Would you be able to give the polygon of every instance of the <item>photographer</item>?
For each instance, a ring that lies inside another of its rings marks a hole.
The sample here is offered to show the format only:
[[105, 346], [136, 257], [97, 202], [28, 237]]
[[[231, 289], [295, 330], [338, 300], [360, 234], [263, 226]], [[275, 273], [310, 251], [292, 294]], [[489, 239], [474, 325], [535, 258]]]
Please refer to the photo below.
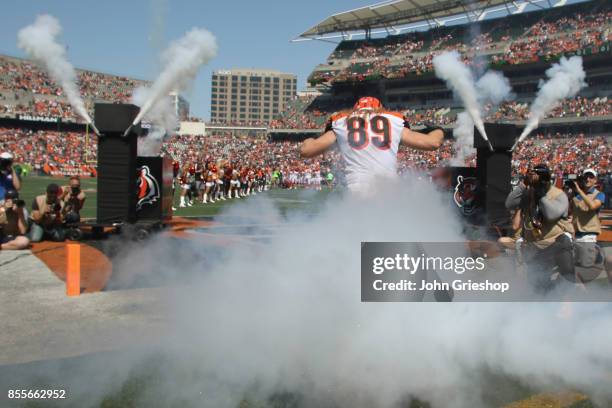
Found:
[[80, 222], [80, 212], [83, 207], [86, 198], [85, 194], [81, 189], [80, 179], [77, 175], [70, 178], [70, 185], [62, 188], [61, 199], [64, 203], [63, 215], [66, 223], [76, 223]]
[[19, 191], [21, 187], [20, 179], [19, 178], [12, 166], [13, 160], [13, 155], [7, 152], [2, 152], [4, 153], [0, 153], [0, 201], [4, 200], [6, 192], [11, 191], [9, 190]]
[[510, 210], [521, 209], [521, 233], [526, 245], [524, 253], [529, 277], [538, 289], [550, 289], [552, 284], [551, 277], [555, 268], [564, 276], [573, 279], [574, 273], [574, 268], [572, 244], [573, 227], [568, 217], [569, 209], [569, 201], [567, 195], [560, 189], [552, 185], [550, 169], [543, 165], [538, 165], [528, 171], [527, 177], [509, 194], [506, 200], [506, 207]]
[[4, 201], [0, 201], [0, 250], [20, 250], [28, 248], [30, 241], [25, 235], [27, 230], [27, 226], [25, 212], [25, 201], [18, 199], [18, 193], [12, 189], [5, 193]]
[[588, 168], [583, 171], [582, 175], [573, 182], [572, 214], [573, 222], [576, 233], [576, 244], [575, 249], [576, 265], [585, 268], [590, 268], [596, 265], [603, 263], [603, 255], [600, 249], [597, 245], [597, 238], [601, 231], [601, 225], [599, 217], [599, 213], [602, 206], [605, 201], [605, 194], [596, 189], [597, 178], [597, 174], [595, 170]]
[[30, 240], [33, 242], [39, 242], [45, 238], [54, 241], [63, 241], [65, 237], [63, 213], [64, 203], [60, 198], [60, 187], [56, 184], [49, 184], [46, 190], [46, 194], [37, 196], [33, 201], [32, 206], [32, 213], [31, 218], [33, 222], [30, 231]]

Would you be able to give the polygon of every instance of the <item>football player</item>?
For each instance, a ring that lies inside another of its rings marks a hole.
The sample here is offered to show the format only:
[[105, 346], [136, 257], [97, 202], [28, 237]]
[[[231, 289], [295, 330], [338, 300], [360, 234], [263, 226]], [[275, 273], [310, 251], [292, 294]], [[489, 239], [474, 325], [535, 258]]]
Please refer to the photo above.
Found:
[[437, 150], [441, 145], [444, 138], [444, 132], [442, 128], [436, 127], [429, 127], [420, 132], [410, 130], [408, 121], [402, 114], [384, 109], [380, 101], [373, 97], [362, 97], [357, 102], [352, 110], [340, 112], [332, 115], [326, 126], [325, 132], [319, 137], [306, 139], [301, 146], [301, 156], [307, 158], [311, 158], [323, 153], [337, 142], [342, 156], [346, 165], [346, 181], [350, 190], [363, 192], [375, 181], [383, 177], [397, 177], [397, 151], [400, 143], [412, 148], [420, 150]]

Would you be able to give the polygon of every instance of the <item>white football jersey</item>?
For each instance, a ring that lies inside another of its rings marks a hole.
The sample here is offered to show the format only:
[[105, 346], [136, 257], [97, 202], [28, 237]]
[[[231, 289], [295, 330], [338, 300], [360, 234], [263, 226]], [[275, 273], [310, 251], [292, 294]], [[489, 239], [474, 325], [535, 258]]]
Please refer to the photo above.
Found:
[[350, 114], [342, 113], [331, 116], [332, 128], [335, 134], [342, 155], [346, 164], [346, 178], [349, 189], [360, 190], [381, 177], [397, 177], [397, 154], [402, 132], [404, 128], [404, 118], [400, 113], [387, 111], [378, 112], [358, 111]]

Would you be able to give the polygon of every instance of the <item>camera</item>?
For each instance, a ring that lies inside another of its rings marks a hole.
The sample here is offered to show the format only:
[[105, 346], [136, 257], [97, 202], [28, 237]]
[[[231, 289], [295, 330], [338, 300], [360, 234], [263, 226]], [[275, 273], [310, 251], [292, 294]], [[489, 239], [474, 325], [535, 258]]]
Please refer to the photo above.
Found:
[[6, 200], [12, 200], [15, 205], [19, 208], [24, 208], [25, 206], [25, 201], [19, 198], [18, 192], [14, 190], [10, 190], [6, 192], [5, 197]]
[[12, 160], [10, 159], [0, 159], [0, 174], [7, 175], [11, 173]]
[[81, 191], [80, 187], [71, 187], [71, 194], [74, 196], [78, 195]]
[[564, 191], [568, 194], [574, 195], [576, 194], [575, 187], [574, 183], [578, 184], [579, 188], [584, 190], [586, 188], [585, 185], [586, 180], [584, 176], [582, 175], [570, 174], [567, 178], [564, 183]]

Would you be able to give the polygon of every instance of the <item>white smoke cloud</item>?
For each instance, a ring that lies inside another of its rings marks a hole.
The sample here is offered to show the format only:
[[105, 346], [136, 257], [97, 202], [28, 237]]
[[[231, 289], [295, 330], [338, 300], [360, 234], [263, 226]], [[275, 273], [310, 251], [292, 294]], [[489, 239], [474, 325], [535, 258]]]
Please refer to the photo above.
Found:
[[512, 98], [512, 89], [509, 80], [501, 72], [488, 70], [482, 77], [480, 77], [476, 83], [477, 96], [480, 103], [491, 103], [495, 105], [499, 105], [502, 102]]
[[59, 22], [54, 16], [44, 14], [37, 17], [34, 23], [22, 29], [18, 32], [18, 47], [24, 50], [33, 60], [44, 68], [51, 78], [61, 86], [70, 104], [78, 115], [89, 124], [93, 123], [87, 112], [77, 84], [77, 75], [74, 68], [67, 60], [65, 47], [58, 43], [56, 37], [61, 34], [62, 28]]
[[546, 75], [549, 79], [545, 82], [541, 80], [539, 84], [540, 89], [530, 108], [530, 112], [527, 124], [519, 139], [520, 142], [530, 134], [538, 125], [540, 121], [564, 99], [575, 96], [581, 89], [587, 85], [585, 81], [586, 75], [582, 63], [582, 57], [578, 56], [574, 56], [568, 59], [562, 56], [559, 62], [554, 64], [546, 71]]
[[[297, 393], [303, 407], [395, 407], [411, 395], [431, 402], [433, 407], [481, 408], [490, 406], [483, 398], [491, 384], [490, 375], [511, 377], [531, 386], [547, 390], [561, 385], [581, 389], [593, 396], [612, 397], [607, 383], [612, 357], [604, 342], [612, 335], [612, 315], [596, 304], [574, 304], [574, 319], [558, 318], [558, 303], [489, 303], [471, 304], [361, 303], [360, 298], [360, 243], [364, 241], [462, 241], [461, 224], [447, 204], [449, 197], [442, 197], [431, 185], [414, 177], [400, 185], [384, 186], [369, 197], [347, 197], [330, 200], [317, 216], [289, 215], [287, 224], [268, 199], [261, 196], [236, 204], [218, 218], [233, 231], [247, 225], [252, 235], [268, 235], [272, 228], [279, 234], [258, 242], [236, 241], [216, 255], [218, 259], [208, 263], [178, 252], [164, 238], [135, 250], [115, 269], [118, 275], [127, 270], [132, 278], [159, 273], [189, 283], [174, 300], [175, 323], [166, 342], [172, 351], [186, 357], [184, 372], [197, 371], [197, 375], [177, 381], [172, 374], [156, 388], [162, 398], [191, 396], [202, 407], [236, 407], [245, 395], [256, 401], [276, 392]], [[194, 253], [201, 254], [202, 242], [187, 241], [183, 246], [193, 245]], [[419, 191], [419, 200], [414, 199], [414, 191]]]
[[173, 91], [180, 92], [184, 91], [195, 78], [200, 68], [216, 56], [217, 52], [217, 45], [215, 37], [208, 31], [203, 29], [194, 28], [181, 38], [171, 43], [167, 49], [161, 54], [162, 64], [162, 72], [152, 85], [147, 99], [144, 103], [138, 115], [134, 121], [134, 124], [138, 123], [148, 112], [159, 99], [164, 97]]
[[471, 117], [476, 127], [485, 140], [488, 140], [484, 127], [478, 100], [474, 77], [472, 73], [468, 67], [464, 65], [460, 58], [460, 54], [455, 51], [441, 53], [433, 58], [433, 64], [436, 76], [445, 81], [448, 87], [460, 98], [464, 105], [465, 109]]
[[462, 167], [466, 165], [466, 159], [476, 151], [473, 146], [474, 130], [474, 123], [470, 115], [466, 112], [462, 112], [457, 115], [457, 118], [453, 130], [455, 155], [450, 161], [450, 166], [455, 166]]
[[[113, 275], [119, 278], [117, 289], [141, 278], [162, 275], [171, 311], [171, 326], [154, 340], [159, 345], [152, 363], [142, 363], [143, 353], [129, 351], [116, 358], [97, 359], [89, 371], [48, 372], [71, 390], [72, 403], [81, 406], [100, 406], [99, 399], [122, 388], [135, 391], [134, 406], [190, 406], [224, 408], [236, 408], [244, 397], [254, 403], [241, 406], [280, 406], [272, 404], [256, 404], [275, 393], [297, 399], [296, 407], [397, 407], [412, 396], [431, 402], [433, 408], [485, 408], [505, 405], [487, 400], [485, 394], [504, 394], [498, 379], [544, 391], [562, 388], [579, 389], [607, 403], [612, 396], [609, 385], [612, 363], [609, 341], [612, 335], [612, 317], [609, 304], [573, 303], [573, 316], [560, 319], [558, 303], [362, 303], [360, 299], [360, 242], [365, 241], [463, 241], [462, 225], [448, 205], [450, 198], [437, 192], [432, 185], [413, 176], [399, 184], [385, 185], [368, 197], [330, 197], [317, 214], [282, 214], [265, 194], [234, 204], [217, 218], [228, 228], [229, 239], [239, 228], [246, 228], [255, 241], [244, 235], [215, 249], [205, 245], [216, 238], [205, 234], [202, 239], [176, 240], [160, 235], [143, 245], [134, 244], [121, 259], [115, 259]], [[144, 370], [143, 380], [124, 380], [129, 372]], [[140, 345], [152, 339], [136, 339]], [[135, 385], [146, 389], [141, 395]]]
[[[163, 138], [167, 135], [172, 135], [176, 132], [179, 122], [170, 96], [166, 96], [157, 100], [143, 117], [143, 119], [152, 125], [146, 136], [138, 138], [138, 154], [142, 156], [159, 156], [163, 142]], [[138, 106], [142, 107], [146, 101], [150, 98], [150, 89], [145, 87], [139, 87], [134, 90], [132, 97], [132, 103]]]
[[[493, 109], [503, 101], [511, 99], [513, 95], [511, 86], [509, 81], [502, 73], [495, 71], [487, 71], [483, 76], [479, 78], [475, 85], [476, 97], [479, 112], [483, 112], [483, 104], [489, 103]], [[457, 120], [453, 129], [454, 137], [454, 145], [455, 155], [450, 162], [451, 166], [465, 166], [466, 159], [475, 152], [473, 145], [474, 129], [474, 122], [471, 116], [466, 112], [462, 112], [457, 115]]]

